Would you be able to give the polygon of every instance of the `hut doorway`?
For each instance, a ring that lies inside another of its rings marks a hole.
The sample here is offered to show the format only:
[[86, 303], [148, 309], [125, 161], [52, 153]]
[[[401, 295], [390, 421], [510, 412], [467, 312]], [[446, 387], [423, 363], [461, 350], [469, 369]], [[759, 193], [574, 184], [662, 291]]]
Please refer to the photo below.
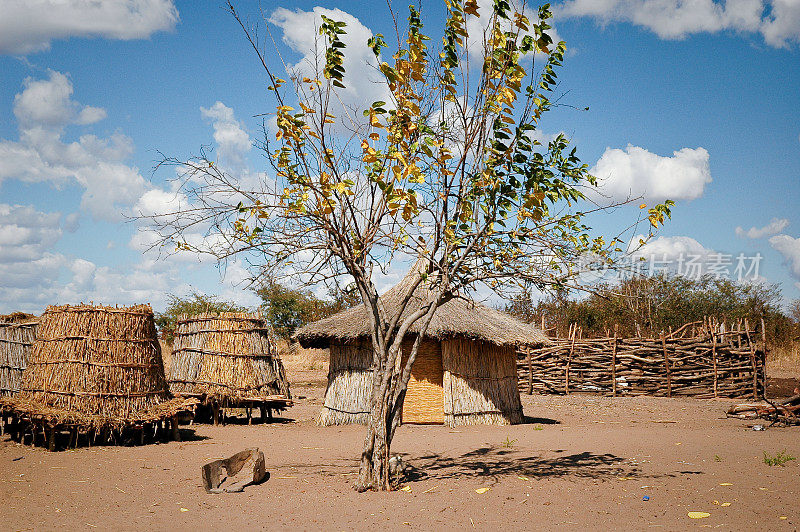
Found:
[[[425, 424], [444, 424], [443, 395], [443, 372], [441, 343], [432, 341], [424, 341], [420, 346], [412, 369], [412, 373], [409, 381], [403, 408], [402, 423]], [[406, 341], [403, 346], [402, 364], [406, 362], [410, 353], [413, 341]]]

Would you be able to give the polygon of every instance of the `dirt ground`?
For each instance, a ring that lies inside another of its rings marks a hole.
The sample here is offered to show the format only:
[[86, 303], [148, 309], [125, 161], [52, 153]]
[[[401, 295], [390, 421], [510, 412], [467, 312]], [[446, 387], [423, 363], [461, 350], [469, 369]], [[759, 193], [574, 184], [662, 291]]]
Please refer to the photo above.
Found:
[[[782, 452], [800, 459], [800, 427], [752, 431], [753, 422], [725, 418], [724, 411], [735, 401], [652, 398], [613, 398], [572, 395], [567, 397], [522, 395], [526, 424], [504, 427], [401, 426], [392, 448], [412, 467], [403, 492], [356, 494], [352, 489], [364, 428], [359, 426], [318, 427], [312, 422], [324, 395], [324, 367], [315, 363], [286, 365], [298, 403], [271, 423], [243, 425], [241, 420], [221, 427], [196, 424], [181, 431], [185, 441], [134, 447], [94, 447], [53, 453], [16, 444], [5, 437], [0, 442], [0, 529], [5, 530], [288, 530], [496, 530], [510, 526], [527, 530], [595, 528], [681, 530], [707, 527], [728, 530], [797, 530], [800, 525], [800, 465], [796, 459], [781, 466], [767, 466], [763, 456]], [[211, 495], [203, 491], [199, 469], [205, 462], [232, 455], [246, 447], [258, 447], [265, 452], [269, 480], [242, 493]], [[688, 512], [709, 512], [709, 518], [689, 519]]]

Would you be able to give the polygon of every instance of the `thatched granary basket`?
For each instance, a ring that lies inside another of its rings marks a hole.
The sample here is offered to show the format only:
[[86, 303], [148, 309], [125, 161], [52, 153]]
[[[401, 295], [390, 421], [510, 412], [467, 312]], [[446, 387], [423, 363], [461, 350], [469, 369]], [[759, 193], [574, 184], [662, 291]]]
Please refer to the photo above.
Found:
[[177, 396], [187, 396], [198, 397], [204, 403], [222, 406], [257, 405], [264, 402], [280, 402], [287, 407], [291, 396], [283, 365], [278, 353], [276, 339], [269, 323], [262, 317], [247, 313], [206, 314], [182, 317], [176, 328], [169, 382], [171, 392]]
[[73, 430], [117, 429], [170, 419], [177, 429], [177, 416], [191, 409], [191, 402], [182, 399], [172, 400], [169, 395], [152, 310], [148, 304], [122, 308], [83, 305], [74, 306], [49, 306], [39, 320], [33, 349], [23, 376], [21, 391], [4, 404], [19, 416], [31, 424], [54, 431], [66, 428]]
[[9, 397], [20, 390], [22, 381], [22, 374], [27, 364], [28, 357], [34, 341], [36, 326], [38, 322], [36, 316], [31, 314], [18, 312], [0, 317], [0, 397]]

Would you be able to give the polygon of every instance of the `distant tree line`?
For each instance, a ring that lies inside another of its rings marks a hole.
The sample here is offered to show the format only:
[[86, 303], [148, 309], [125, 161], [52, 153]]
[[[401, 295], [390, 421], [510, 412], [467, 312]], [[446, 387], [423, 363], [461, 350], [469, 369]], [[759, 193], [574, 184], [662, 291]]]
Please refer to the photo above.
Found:
[[[360, 298], [357, 291], [349, 287], [330, 289], [328, 299], [319, 298], [310, 291], [286, 287], [276, 282], [272, 281], [254, 291], [263, 300], [258, 309], [270, 323], [278, 336], [288, 339], [298, 328], [308, 323], [324, 318], [360, 303]], [[192, 316], [203, 313], [238, 312], [249, 312], [251, 309], [230, 301], [221, 300], [217, 297], [195, 293], [187, 297], [169, 296], [169, 302], [164, 312], [156, 314], [156, 322], [162, 339], [172, 345], [177, 324], [182, 315]]]
[[274, 281], [255, 291], [263, 301], [261, 306], [277, 335], [284, 338], [289, 338], [300, 327], [308, 323], [319, 320], [361, 303], [360, 297], [357, 290], [353, 287], [342, 289], [337, 288], [329, 291], [329, 299], [321, 299], [308, 290], [288, 288]]
[[565, 289], [535, 302], [530, 291], [523, 292], [504, 307], [506, 311], [527, 322], [541, 323], [542, 317], [550, 333], [565, 337], [571, 324], [577, 324], [586, 336], [613, 334], [615, 325], [620, 336], [655, 335], [676, 329], [688, 322], [699, 321], [708, 316], [730, 323], [746, 319], [754, 326], [764, 319], [768, 337], [774, 344], [785, 345], [798, 337], [800, 330], [800, 300], [795, 301], [787, 314], [780, 309], [781, 293], [776, 284], [740, 284], [727, 279], [708, 276], [697, 279], [665, 274], [647, 277], [641, 276], [625, 279], [617, 284], [602, 284], [586, 297], [579, 298]]
[[[697, 279], [662, 274], [657, 276], [628, 278], [617, 284], [602, 284], [586, 297], [580, 298], [564, 289], [546, 298], [535, 301], [530, 291], [524, 291], [505, 305], [505, 311], [526, 322], [540, 324], [543, 316], [549, 334], [566, 337], [572, 324], [577, 324], [586, 336], [599, 336], [613, 333], [615, 325], [620, 336], [655, 335], [677, 329], [688, 322], [699, 321], [708, 316], [731, 323], [746, 318], [753, 325], [759, 324], [763, 316], [771, 344], [784, 346], [800, 339], [800, 299], [794, 301], [786, 313], [780, 308], [781, 292], [776, 284], [740, 284], [726, 279], [707, 276]], [[351, 287], [332, 289], [324, 300], [307, 290], [290, 288], [273, 281], [255, 290], [262, 300], [259, 310], [264, 314], [278, 336], [288, 339], [298, 328], [361, 303], [358, 292]], [[195, 293], [185, 298], [171, 296], [167, 309], [155, 317], [163, 340], [172, 343], [176, 324], [181, 314], [193, 315], [205, 312], [245, 312], [251, 310], [233, 302]]]
[[250, 309], [232, 302], [219, 300], [217, 297], [194, 293], [191, 295], [183, 298], [173, 295], [169, 295], [169, 302], [164, 312], [156, 313], [155, 320], [162, 340], [171, 345], [173, 341], [177, 324], [182, 316], [193, 316], [204, 313], [237, 312], [246, 312]]

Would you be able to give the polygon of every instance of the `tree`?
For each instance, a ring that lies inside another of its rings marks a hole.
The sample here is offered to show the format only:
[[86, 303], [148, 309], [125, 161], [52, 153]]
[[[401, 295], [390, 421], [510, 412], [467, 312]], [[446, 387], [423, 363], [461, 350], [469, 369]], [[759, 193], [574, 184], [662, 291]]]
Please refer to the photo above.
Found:
[[557, 334], [564, 336], [571, 325], [576, 324], [588, 335], [602, 335], [616, 329], [623, 335], [657, 334], [676, 329], [687, 323], [711, 317], [728, 321], [747, 319], [754, 326], [764, 317], [771, 342], [782, 345], [788, 341], [790, 325], [778, 306], [782, 296], [777, 285], [754, 283], [737, 283], [729, 279], [706, 276], [696, 279], [662, 273], [654, 276], [640, 276], [622, 279], [618, 284], [604, 284], [597, 286], [589, 296], [582, 299], [572, 299], [563, 291], [550, 298], [533, 303], [527, 294], [520, 294], [520, 298], [528, 297], [528, 301], [515, 299], [505, 310], [522, 319], [537, 321], [544, 315], [548, 323], [556, 328]]
[[330, 300], [322, 300], [307, 290], [288, 288], [271, 279], [262, 287], [255, 291], [262, 298], [264, 307], [267, 317], [276, 333], [280, 336], [286, 338], [290, 337], [298, 327], [329, 316], [347, 308], [360, 304], [357, 292], [351, 289], [341, 289], [335, 288], [329, 291]]
[[[318, 27], [321, 41], [315, 75], [290, 74], [289, 82], [277, 76], [269, 66], [255, 30], [248, 29], [231, 3], [226, 4], [263, 65], [276, 106], [274, 137], [266, 131], [262, 146], [273, 173], [254, 187], [213, 162], [204, 152], [191, 160], [167, 159], [185, 170], [181, 189], [191, 206], [154, 218], [163, 244], [224, 259], [248, 254], [258, 266], [254, 276], [287, 275], [306, 285], [340, 279], [352, 282], [368, 312], [374, 370], [371, 410], [355, 489], [390, 489], [388, 458], [417, 351], [438, 306], [482, 284], [504, 296], [527, 286], [561, 287], [573, 284], [580, 257], [588, 254], [609, 263], [620, 250], [621, 239], [593, 235], [588, 220], [617, 205], [595, 205], [583, 193], [597, 184], [562, 133], [544, 144], [536, 137], [541, 117], [555, 105], [552, 98], [566, 45], [549, 37], [549, 4], [532, 13], [498, 0], [487, 11], [474, 0], [445, 0], [446, 15], [440, 53], [430, 53], [419, 8], [410, 5], [406, 28], [394, 19], [397, 41], [391, 58], [383, 55], [389, 45], [382, 34], [373, 35], [366, 44], [374, 54], [388, 98], [355, 110], [339, 103], [349, 81], [344, 69], [346, 24], [323, 16]], [[375, 284], [375, 268], [385, 268], [395, 259], [416, 260], [423, 270], [410, 285], [396, 315], [386, 315]], [[647, 210], [651, 230], [670, 216], [670, 201]], [[406, 364], [399, 365], [402, 343], [412, 325], [417, 331]], [[422, 285], [432, 294], [425, 302], [412, 304], [412, 293]], [[486, 30], [469, 35], [472, 20]], [[205, 240], [186, 236], [205, 230]], [[482, 44], [476, 54], [469, 46], [474, 40]]]
[[233, 302], [221, 301], [216, 297], [195, 293], [190, 296], [183, 298], [173, 295], [168, 295], [169, 303], [164, 312], [156, 314], [155, 321], [163, 340], [172, 345], [177, 324], [181, 316], [191, 316], [203, 313], [240, 312], [247, 312], [248, 309]]

